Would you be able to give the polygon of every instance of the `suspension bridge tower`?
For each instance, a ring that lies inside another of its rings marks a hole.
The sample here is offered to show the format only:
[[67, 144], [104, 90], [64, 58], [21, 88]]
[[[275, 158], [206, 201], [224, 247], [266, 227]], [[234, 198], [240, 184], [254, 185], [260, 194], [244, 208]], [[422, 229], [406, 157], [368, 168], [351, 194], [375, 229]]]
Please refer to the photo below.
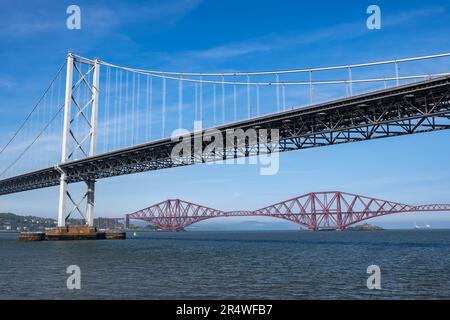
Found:
[[[64, 117], [61, 164], [74, 160], [75, 154], [80, 154], [85, 157], [95, 156], [96, 152], [97, 128], [100, 76], [100, 62], [97, 58], [94, 62], [88, 61], [82, 61], [89, 66], [84, 70], [76, 64], [75, 56], [69, 51], [67, 59], [64, 111]], [[83, 180], [86, 185], [86, 191], [78, 202], [70, 193], [68, 187], [68, 178], [67, 173], [58, 166], [57, 168], [60, 173], [59, 204], [58, 209], [58, 227], [64, 227], [73, 212], [78, 212], [86, 222], [86, 225], [93, 227], [94, 208], [95, 180], [93, 177], [83, 177]], [[86, 130], [74, 130], [75, 125], [80, 125], [79, 121]], [[85, 99], [81, 100], [79, 92], [85, 91]], [[69, 210], [68, 203], [73, 207]]]

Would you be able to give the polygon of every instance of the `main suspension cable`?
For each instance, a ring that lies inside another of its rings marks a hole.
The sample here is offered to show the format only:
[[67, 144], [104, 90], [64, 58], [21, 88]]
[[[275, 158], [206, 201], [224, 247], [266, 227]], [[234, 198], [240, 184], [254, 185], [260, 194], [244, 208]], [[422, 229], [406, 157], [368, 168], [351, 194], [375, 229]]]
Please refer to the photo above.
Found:
[[[197, 72], [174, 72], [166, 71], [148, 70], [133, 68], [128, 68], [113, 64], [104, 61], [100, 61], [101, 64], [110, 66], [111, 67], [127, 69], [129, 71], [149, 73], [156, 75], [192, 76], [236, 76], [259, 75], [269, 75], [295, 73], [307, 73], [311, 71], [315, 72], [318, 71], [326, 71], [343, 69], [367, 67], [381, 65], [416, 61], [421, 60], [426, 60], [445, 57], [450, 57], [450, 53], [444, 53], [432, 55], [408, 58], [380, 61], [364, 63], [348, 65], [343, 65], [326, 67], [295, 69], [284, 70], [266, 71], [226, 72], [207, 73]], [[79, 56], [75, 55], [76, 59], [81, 59], [92, 64], [95, 61]]]

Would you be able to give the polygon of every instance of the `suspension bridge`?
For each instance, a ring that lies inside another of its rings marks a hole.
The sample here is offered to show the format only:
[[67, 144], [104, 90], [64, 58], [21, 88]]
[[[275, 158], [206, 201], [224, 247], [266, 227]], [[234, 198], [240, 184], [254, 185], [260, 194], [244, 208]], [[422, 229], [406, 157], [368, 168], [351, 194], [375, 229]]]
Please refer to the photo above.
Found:
[[[3, 195], [59, 185], [58, 226], [64, 226], [71, 215], [78, 213], [89, 226], [93, 226], [95, 183], [98, 179], [207, 162], [226, 160], [301, 149], [441, 130], [450, 128], [450, 53], [443, 54], [329, 67], [254, 72], [171, 72], [118, 66], [98, 59], [89, 59], [70, 53], [31, 110], [14, 129], [10, 124], [4, 125], [11, 133], [2, 144], [0, 151], [0, 195]], [[187, 139], [195, 145], [197, 136], [202, 137], [200, 147], [203, 154], [188, 153], [174, 159], [172, 152], [181, 139]], [[233, 138], [229, 142], [225, 133], [235, 130], [265, 132], [264, 139]], [[79, 194], [70, 186], [79, 182], [85, 184], [85, 192]], [[206, 149], [211, 138], [221, 140], [220, 147]], [[174, 137], [173, 132], [184, 127], [183, 134]], [[199, 131], [194, 124], [199, 122], [202, 126]]]
[[410, 205], [348, 193], [336, 191], [332, 192], [313, 192], [262, 208], [251, 211], [240, 210], [236, 211], [223, 211], [184, 201], [179, 199], [167, 200], [144, 209], [125, 215], [125, 227], [130, 226], [130, 220], [139, 220], [148, 222], [162, 230], [169, 231], [176, 231], [183, 230], [188, 226], [209, 219], [215, 218], [253, 216], [277, 218], [293, 222], [311, 230], [343, 230], [352, 225], [366, 220], [376, 218], [381, 216], [399, 213], [428, 212], [450, 212], [450, 204], [414, 205]]

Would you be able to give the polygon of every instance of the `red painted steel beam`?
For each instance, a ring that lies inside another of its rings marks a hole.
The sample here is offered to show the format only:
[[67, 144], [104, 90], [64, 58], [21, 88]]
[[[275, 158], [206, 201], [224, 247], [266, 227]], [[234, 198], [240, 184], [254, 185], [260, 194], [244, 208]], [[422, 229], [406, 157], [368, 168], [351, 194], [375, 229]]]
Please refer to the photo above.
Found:
[[354, 194], [336, 191], [329, 192], [313, 192], [290, 199], [253, 211], [223, 211], [177, 199], [172, 199], [164, 201], [149, 207], [127, 215], [127, 219], [135, 219], [147, 221], [162, 230], [181, 230], [192, 224], [208, 219], [219, 217], [256, 216], [272, 217], [290, 221], [314, 230], [323, 229], [334, 229], [341, 230], [359, 222], [386, 215], [398, 213], [419, 212], [437, 212], [450, 211], [450, 204], [435, 204], [415, 206]]

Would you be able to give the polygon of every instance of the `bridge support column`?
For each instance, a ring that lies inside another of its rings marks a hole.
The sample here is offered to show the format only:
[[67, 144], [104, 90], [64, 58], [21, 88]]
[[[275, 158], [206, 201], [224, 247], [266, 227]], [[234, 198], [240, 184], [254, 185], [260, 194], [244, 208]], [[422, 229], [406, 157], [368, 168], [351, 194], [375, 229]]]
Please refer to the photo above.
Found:
[[58, 217], [58, 227], [62, 227], [65, 226], [66, 222], [66, 202], [67, 186], [66, 175], [65, 173], [61, 173], [60, 183], [59, 196]]
[[87, 188], [87, 194], [86, 192], [87, 198], [86, 221], [86, 224], [91, 227], [95, 226], [94, 225], [94, 215], [95, 185], [95, 180], [91, 179], [87, 181], [86, 180]]
[[125, 229], [129, 229], [130, 224], [129, 219], [130, 221], [129, 216], [130, 215], [126, 214], [125, 217], [124, 225]]
[[[62, 149], [61, 166], [76, 157], [90, 157], [96, 155], [96, 145], [99, 95], [100, 73], [100, 60], [89, 62], [76, 60], [79, 59], [70, 52], [67, 58], [67, 65], [64, 114], [64, 123]], [[60, 183], [58, 214], [58, 226], [62, 227], [66, 226], [67, 220], [73, 212], [77, 212], [86, 221], [86, 225], [93, 227], [94, 223], [94, 211], [95, 177], [83, 177], [87, 187], [87, 191], [79, 201], [75, 201], [68, 190], [68, 174], [59, 165], [57, 168], [61, 174]], [[88, 130], [86, 136], [77, 136], [77, 131], [72, 128], [76, 125], [84, 126]], [[82, 100], [82, 97], [87, 95], [80, 94], [82, 89], [91, 95], [90, 100]], [[81, 63], [88, 64], [88, 68], [86, 72], [76, 64]], [[73, 206], [71, 211], [67, 212], [66, 207], [69, 199]], [[86, 209], [80, 207], [86, 200]], [[92, 72], [92, 81], [90, 84], [90, 75]], [[72, 106], [76, 109], [73, 113]], [[76, 78], [74, 82], [74, 70]]]
[[[73, 71], [74, 59], [73, 54], [69, 53], [67, 58], [66, 67], [66, 78], [65, 97], [63, 133], [62, 150], [61, 159], [61, 163], [65, 163], [68, 159], [70, 130], [72, 95]], [[60, 178], [59, 203], [58, 210], [58, 227], [62, 227], [66, 225], [66, 220], [67, 184], [67, 178], [66, 173], [60, 170], [61, 177]]]

